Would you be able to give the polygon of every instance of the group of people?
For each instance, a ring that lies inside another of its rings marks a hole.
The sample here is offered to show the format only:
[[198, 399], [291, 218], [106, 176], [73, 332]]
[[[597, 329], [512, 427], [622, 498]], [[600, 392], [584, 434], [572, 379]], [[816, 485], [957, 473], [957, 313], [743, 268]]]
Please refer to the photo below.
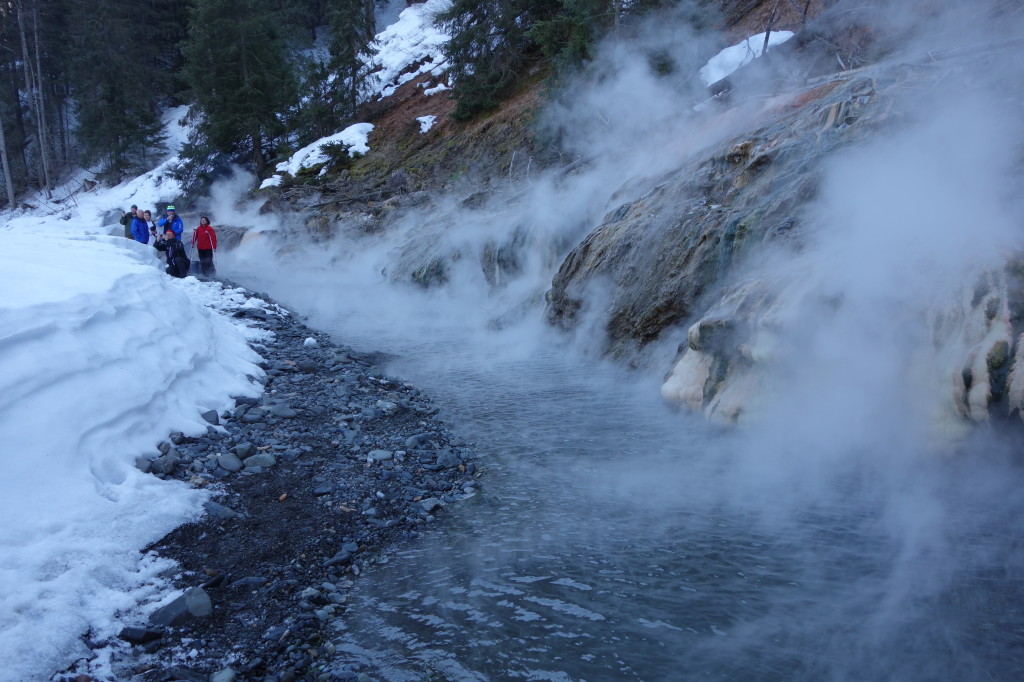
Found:
[[[163, 215], [155, 223], [152, 218], [152, 212], [132, 205], [130, 211], [122, 213], [120, 221], [124, 228], [124, 236], [146, 245], [152, 237], [154, 247], [166, 254], [167, 266], [165, 272], [172, 276], [183, 278], [189, 274], [191, 263], [182, 240], [184, 225], [173, 205], [168, 205]], [[191, 245], [198, 255], [202, 276], [211, 277], [216, 274], [213, 258], [217, 245], [216, 233], [207, 216], [202, 216], [198, 225], [192, 233]]]

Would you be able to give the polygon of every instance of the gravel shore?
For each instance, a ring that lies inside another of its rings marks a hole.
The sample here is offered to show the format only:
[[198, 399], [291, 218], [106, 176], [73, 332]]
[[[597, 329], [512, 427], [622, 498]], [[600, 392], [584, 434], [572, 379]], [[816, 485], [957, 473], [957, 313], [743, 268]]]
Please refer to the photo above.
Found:
[[[126, 617], [119, 638], [88, 643], [97, 655], [53, 676], [52, 680], [120, 680], [228, 682], [235, 680], [369, 680], [357, 660], [347, 660], [331, 641], [344, 625], [349, 602], [347, 593], [357, 579], [398, 543], [414, 542], [427, 525], [479, 491], [475, 453], [437, 417], [437, 408], [414, 386], [384, 374], [378, 365], [384, 358], [357, 353], [306, 327], [297, 317], [259, 295], [233, 312], [273, 334], [255, 349], [264, 357], [261, 398], [237, 398], [235, 410], [203, 415], [211, 424], [205, 437], [193, 438], [172, 434], [155, 459], [140, 458], [136, 465], [153, 475], [184, 480], [212, 491], [204, 517], [178, 528], [146, 550], [178, 562], [179, 571], [168, 579], [183, 594], [144, 616]], [[100, 663], [116, 677], [98, 673]]]

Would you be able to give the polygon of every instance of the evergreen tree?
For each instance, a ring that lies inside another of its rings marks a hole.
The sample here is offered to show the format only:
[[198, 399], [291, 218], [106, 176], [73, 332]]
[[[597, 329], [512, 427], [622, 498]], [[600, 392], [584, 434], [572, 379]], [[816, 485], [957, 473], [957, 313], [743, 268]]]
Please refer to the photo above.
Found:
[[375, 35], [374, 0], [331, 0], [329, 4], [331, 68], [337, 73], [338, 100], [341, 104], [346, 118], [354, 116], [358, 105], [361, 91], [367, 74], [366, 63], [367, 59], [372, 53], [370, 45]]
[[453, 96], [458, 102], [453, 117], [465, 119], [494, 106], [513, 89], [528, 66], [544, 59], [554, 60], [557, 66], [571, 68], [592, 57], [593, 44], [619, 23], [622, 17], [676, 1], [671, 0], [453, 0], [450, 6], [438, 19], [453, 36], [445, 48], [454, 82]]
[[171, 104], [177, 103], [181, 94], [187, 89], [187, 85], [182, 78], [181, 74], [184, 64], [183, 46], [187, 35], [189, 16], [187, 3], [180, 0], [147, 0], [142, 8], [145, 24], [143, 28], [150, 52], [151, 80], [145, 84], [150, 94], [161, 101]]
[[73, 96], [77, 107], [76, 134], [87, 163], [103, 159], [107, 173], [114, 180], [148, 159], [162, 144], [161, 125], [152, 84], [160, 79], [154, 63], [154, 44], [148, 36], [149, 5], [129, 0], [76, 0], [70, 10], [73, 55], [69, 60]]
[[539, 57], [539, 48], [528, 32], [536, 23], [554, 18], [560, 5], [550, 0], [453, 0], [449, 8], [439, 15], [439, 20], [452, 36], [446, 47], [457, 105], [453, 117], [460, 119], [469, 118], [481, 111], [494, 107], [517, 83], [526, 66]]
[[294, 101], [296, 88], [294, 71], [288, 57], [287, 45], [278, 29], [272, 0], [197, 0], [191, 14], [189, 36], [185, 49], [185, 73], [202, 116], [200, 130], [208, 143], [219, 151], [249, 151], [257, 174], [265, 169], [264, 146], [284, 131], [279, 112], [286, 112]]
[[300, 90], [303, 94], [302, 101], [289, 124], [301, 146], [310, 142], [336, 132], [346, 117], [340, 104], [336, 85], [337, 77], [331, 70], [327, 61], [317, 58], [307, 58], [299, 61], [299, 71], [301, 75]]

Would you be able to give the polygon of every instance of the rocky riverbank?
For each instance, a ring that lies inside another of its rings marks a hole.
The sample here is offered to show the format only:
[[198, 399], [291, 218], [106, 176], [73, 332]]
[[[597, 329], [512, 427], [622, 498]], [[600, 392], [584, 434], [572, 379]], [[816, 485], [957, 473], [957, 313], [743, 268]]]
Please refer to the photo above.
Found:
[[331, 642], [344, 625], [349, 604], [346, 592], [396, 543], [415, 541], [426, 526], [448, 512], [450, 507], [477, 494], [479, 473], [473, 452], [437, 416], [438, 409], [416, 387], [384, 374], [378, 365], [382, 357], [359, 354], [310, 329], [288, 311], [247, 294], [247, 303], [233, 312], [271, 333], [255, 347], [264, 359], [261, 398], [237, 398], [234, 410], [203, 415], [211, 424], [206, 435], [194, 439], [173, 433], [154, 459], [140, 458], [136, 465], [155, 476], [180, 479], [211, 490], [204, 517], [177, 529], [147, 550], [177, 562], [180, 570], [168, 579], [182, 594], [146, 616], [126, 617], [119, 639], [88, 642], [97, 656], [54, 676], [52, 680], [98, 680], [99, 663], [116, 671], [116, 680], [228, 682], [232, 680], [323, 680], [370, 679]]

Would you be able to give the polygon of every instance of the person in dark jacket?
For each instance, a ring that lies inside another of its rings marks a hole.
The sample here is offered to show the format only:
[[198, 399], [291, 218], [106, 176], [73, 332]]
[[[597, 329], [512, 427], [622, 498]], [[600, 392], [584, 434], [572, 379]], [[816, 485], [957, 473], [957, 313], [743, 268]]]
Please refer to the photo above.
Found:
[[129, 239], [134, 239], [131, 226], [138, 209], [137, 205], [132, 205], [130, 211], [131, 212], [123, 212], [119, 222], [124, 227], [124, 236]]
[[199, 225], [193, 232], [191, 243], [198, 253], [202, 274], [207, 277], [213, 277], [216, 273], [213, 258], [214, 252], [217, 247], [217, 239], [216, 234], [209, 221], [208, 216], [201, 216]]
[[164, 272], [174, 277], [183, 278], [188, 275], [190, 264], [183, 243], [177, 238], [171, 226], [165, 228], [163, 237], [155, 242], [154, 246], [157, 250], [165, 252], [168, 265]]
[[175, 207], [172, 205], [167, 205], [165, 214], [156, 222], [159, 228], [164, 229], [169, 226], [173, 229], [176, 237], [181, 240], [183, 231], [183, 223], [180, 217], [177, 216]]
[[150, 234], [149, 233], [148, 224], [145, 220], [143, 210], [138, 210], [135, 217], [132, 221], [131, 226], [132, 235], [135, 240], [143, 244], [148, 244]]

